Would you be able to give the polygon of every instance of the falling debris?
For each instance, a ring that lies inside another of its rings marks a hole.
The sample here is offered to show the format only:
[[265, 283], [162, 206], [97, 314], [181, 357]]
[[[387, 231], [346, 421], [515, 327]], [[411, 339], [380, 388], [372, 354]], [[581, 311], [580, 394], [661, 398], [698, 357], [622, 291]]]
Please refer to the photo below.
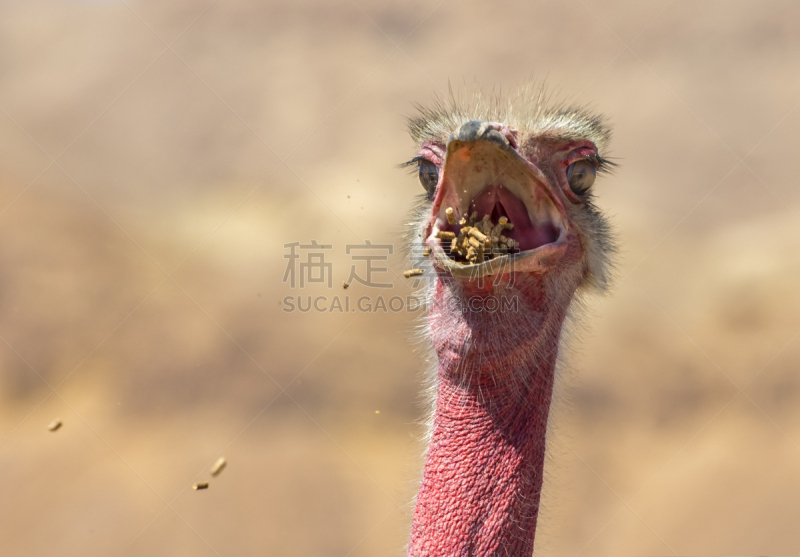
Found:
[[405, 278], [409, 278], [423, 275], [424, 271], [421, 269], [413, 269], [409, 270], [405, 270], [403, 274]]
[[429, 256], [430, 256], [431, 252], [432, 251], [430, 247], [426, 246], [423, 250], [422, 255], [426, 257]]
[[220, 474], [225, 467], [226, 467], [227, 463], [226, 459], [223, 457], [219, 457], [214, 463], [211, 468], [211, 475], [215, 477]]
[[210, 483], [206, 482], [198, 482], [194, 484], [193, 484], [192, 488], [195, 490], [203, 490], [208, 488]]
[[345, 281], [342, 286], [345, 291], [350, 285], [351, 284]]
[[51, 431], [56, 431], [63, 425], [61, 419], [57, 419], [53, 421], [48, 425], [48, 430]]
[[375, 414], [380, 414], [380, 411], [379, 410], [375, 410]]
[[450, 225], [454, 225], [456, 223], [454, 211], [452, 207], [448, 207], [445, 212], [447, 220]]

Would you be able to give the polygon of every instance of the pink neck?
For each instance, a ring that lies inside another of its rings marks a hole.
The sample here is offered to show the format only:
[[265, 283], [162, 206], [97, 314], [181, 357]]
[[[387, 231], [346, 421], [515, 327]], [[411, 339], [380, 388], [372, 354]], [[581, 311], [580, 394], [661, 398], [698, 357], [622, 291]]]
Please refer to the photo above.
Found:
[[[468, 292], [464, 286], [451, 279], [438, 282], [429, 319], [430, 332], [438, 358], [437, 393], [430, 444], [414, 514], [408, 557], [492, 556], [527, 557], [532, 556], [542, 481], [547, 422], [552, 393], [559, 335], [565, 314], [574, 289], [554, 288], [534, 277], [522, 277], [512, 289], [487, 288]], [[476, 296], [517, 297], [518, 309], [495, 313], [453, 311], [453, 302]]]

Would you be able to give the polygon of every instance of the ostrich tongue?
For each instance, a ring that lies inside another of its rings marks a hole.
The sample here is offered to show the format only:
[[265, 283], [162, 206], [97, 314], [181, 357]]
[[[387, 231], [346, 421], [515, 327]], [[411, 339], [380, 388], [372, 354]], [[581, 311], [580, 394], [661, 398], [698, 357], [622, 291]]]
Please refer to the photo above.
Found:
[[[514, 225], [504, 216], [499, 217], [498, 222], [493, 223], [489, 214], [484, 215], [479, 221], [477, 210], [473, 212], [468, 218], [463, 218], [459, 221], [460, 229], [457, 236], [455, 232], [447, 231], [438, 231], [436, 237], [442, 240], [442, 246], [452, 259], [459, 261], [465, 261], [469, 264], [479, 264], [519, 249], [519, 243], [514, 240], [503, 235], [504, 231], [513, 229]], [[449, 207], [446, 212], [449, 225], [456, 225], [453, 209]], [[449, 241], [449, 250], [446, 242]]]

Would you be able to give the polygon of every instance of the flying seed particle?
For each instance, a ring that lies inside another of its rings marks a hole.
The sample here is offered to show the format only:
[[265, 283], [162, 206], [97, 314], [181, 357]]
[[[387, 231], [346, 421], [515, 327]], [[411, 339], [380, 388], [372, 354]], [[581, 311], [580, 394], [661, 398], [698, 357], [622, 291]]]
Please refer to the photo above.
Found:
[[193, 484], [192, 488], [195, 490], [203, 490], [208, 488], [210, 483], [206, 482], [198, 482], [194, 484]]
[[450, 225], [455, 225], [456, 221], [453, 208], [452, 207], [448, 207], [445, 212], [446, 214], [447, 220]]
[[213, 464], [211, 468], [211, 475], [215, 477], [220, 474], [225, 467], [226, 467], [227, 463], [226, 459], [223, 457], [219, 457]]
[[421, 269], [410, 269], [412, 270], [408, 270], [404, 271], [403, 275], [405, 278], [409, 278], [423, 275], [424, 271]]
[[48, 430], [51, 431], [56, 431], [63, 425], [61, 419], [57, 419], [53, 421], [48, 425]]

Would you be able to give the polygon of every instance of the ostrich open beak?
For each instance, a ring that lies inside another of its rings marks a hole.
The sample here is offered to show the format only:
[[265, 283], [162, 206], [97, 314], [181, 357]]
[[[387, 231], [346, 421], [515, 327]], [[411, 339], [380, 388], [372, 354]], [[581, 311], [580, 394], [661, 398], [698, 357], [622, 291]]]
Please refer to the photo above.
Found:
[[[432, 250], [435, 264], [457, 277], [473, 278], [500, 273], [523, 272], [541, 272], [552, 266], [567, 249], [568, 220], [564, 208], [552, 190], [548, 179], [536, 166], [521, 156], [509, 139], [513, 139], [501, 125], [471, 120], [459, 127], [448, 139], [441, 183], [434, 200], [426, 243]], [[438, 231], [450, 231], [458, 235], [461, 227], [458, 221], [476, 211], [479, 219], [488, 214], [493, 222], [505, 216], [515, 227], [505, 234], [519, 244], [519, 251], [505, 255], [499, 255], [480, 264], [464, 264], [449, 256], [449, 245], [443, 245], [437, 235]], [[449, 224], [445, 211], [451, 206], [455, 212], [455, 224]]]

